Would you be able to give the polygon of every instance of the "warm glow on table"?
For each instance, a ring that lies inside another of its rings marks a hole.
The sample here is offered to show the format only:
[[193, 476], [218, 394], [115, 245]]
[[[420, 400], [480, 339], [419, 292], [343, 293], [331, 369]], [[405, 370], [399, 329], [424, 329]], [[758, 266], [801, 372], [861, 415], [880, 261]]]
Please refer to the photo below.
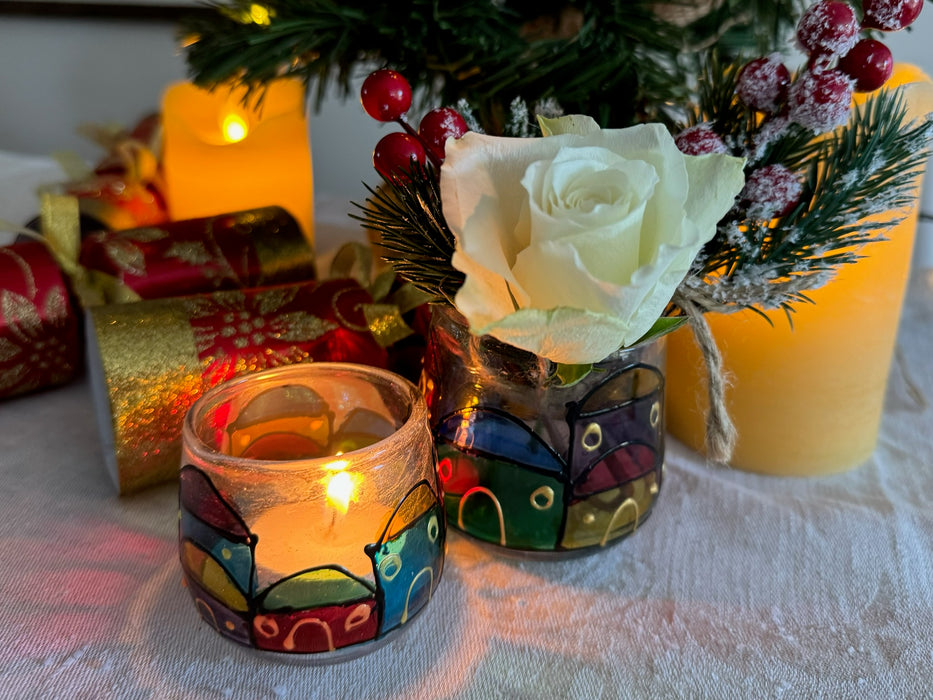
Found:
[[163, 101], [163, 163], [170, 214], [175, 221], [273, 205], [282, 206], [297, 219], [309, 240], [313, 240], [313, 188], [311, 154], [305, 109], [305, 91], [300, 81], [280, 80], [270, 84], [259, 108], [253, 96], [247, 106], [243, 104], [243, 91], [220, 88], [212, 92], [184, 83], [173, 85], [166, 91]]
[[[727, 391], [727, 405], [739, 435], [731, 465], [745, 470], [783, 475], [811, 475], [836, 472], [857, 466], [869, 458], [875, 448], [886, 387], [910, 265], [917, 220], [916, 207], [905, 220], [886, 234], [891, 239], [863, 247], [864, 260], [842, 267], [832, 282], [807, 294], [816, 304], [796, 304], [792, 330], [783, 311], [768, 312], [772, 327], [754, 312], [707, 315], [732, 384]], [[667, 428], [673, 436], [702, 452], [705, 434], [706, 388], [702, 361], [689, 329], [681, 329], [669, 339], [667, 375]], [[924, 83], [907, 94], [911, 114], [920, 115], [933, 109], [933, 87], [927, 77], [911, 66], [899, 66], [890, 84]]]

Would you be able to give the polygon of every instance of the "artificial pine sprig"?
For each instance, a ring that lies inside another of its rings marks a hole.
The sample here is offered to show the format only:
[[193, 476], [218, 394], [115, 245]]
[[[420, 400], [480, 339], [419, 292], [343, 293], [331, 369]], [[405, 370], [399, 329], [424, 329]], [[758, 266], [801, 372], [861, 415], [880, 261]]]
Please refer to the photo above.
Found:
[[922, 172], [933, 136], [933, 121], [927, 119], [908, 125], [903, 100], [896, 92], [882, 91], [854, 109], [848, 125], [819, 138], [801, 139], [802, 130], [788, 130], [773, 146], [767, 160], [774, 163], [776, 153], [784, 163], [802, 171], [805, 186], [795, 208], [784, 216], [766, 220], [750, 217], [748, 207], [737, 206], [718, 226], [716, 236], [697, 259], [684, 287], [697, 303], [708, 310], [738, 305], [790, 309], [794, 302], [807, 301], [806, 290], [821, 286], [838, 266], [858, 260], [860, 246], [884, 238], [885, 232], [900, 222], [915, 198], [916, 179]]
[[370, 194], [364, 205], [353, 203], [363, 214], [350, 216], [363, 223], [363, 227], [378, 234], [382, 256], [402, 278], [433, 297], [453, 303], [454, 296], [463, 283], [464, 275], [450, 265], [455, 246], [454, 237], [442, 214], [438, 178], [431, 168], [413, 160], [409, 169], [384, 180], [383, 185], [379, 190], [366, 186]]

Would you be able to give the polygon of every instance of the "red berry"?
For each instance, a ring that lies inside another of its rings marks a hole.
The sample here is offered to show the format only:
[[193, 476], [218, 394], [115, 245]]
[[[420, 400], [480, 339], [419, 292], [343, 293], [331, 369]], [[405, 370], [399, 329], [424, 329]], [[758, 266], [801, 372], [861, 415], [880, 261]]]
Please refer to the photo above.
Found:
[[454, 109], [446, 107], [432, 110], [425, 115], [419, 124], [419, 134], [429, 150], [438, 160], [443, 161], [445, 157], [445, 145], [448, 137], [459, 138], [469, 129], [462, 116]]
[[871, 92], [883, 86], [893, 72], [893, 56], [886, 45], [874, 39], [863, 39], [847, 54], [838, 62], [838, 68], [855, 80], [855, 90], [859, 92]]
[[750, 217], [761, 219], [768, 219], [787, 215], [792, 211], [799, 201], [803, 188], [801, 183], [792, 171], [780, 164], [772, 164], [753, 171], [748, 177], [740, 197], [747, 206]]
[[768, 57], [755, 59], [744, 66], [737, 77], [736, 92], [740, 100], [751, 109], [767, 112], [776, 112], [785, 100], [788, 86], [790, 82], [790, 72], [777, 58]]
[[381, 69], [370, 74], [363, 83], [361, 90], [361, 102], [364, 109], [374, 119], [385, 122], [396, 120], [408, 111], [412, 102], [412, 94], [410, 84], [402, 75], [395, 71], [387, 69]]
[[821, 133], [842, 125], [847, 121], [851, 103], [853, 81], [845, 74], [838, 70], [831, 69], [818, 72], [808, 71], [802, 74], [791, 87], [789, 93], [790, 116], [791, 120], [817, 133]]
[[376, 170], [385, 178], [391, 180], [405, 177], [412, 166], [412, 159], [424, 166], [426, 159], [426, 152], [419, 140], [409, 134], [402, 132], [392, 132], [383, 137], [377, 144], [373, 153], [373, 164]]
[[848, 3], [835, 0], [822, 0], [809, 8], [802, 16], [797, 26], [797, 38], [809, 55], [841, 55], [849, 52], [857, 41], [860, 30], [860, 26], [851, 7]]
[[923, 0], [863, 0], [862, 5], [864, 13], [862, 24], [865, 28], [887, 31], [897, 31], [906, 27], [915, 21], [922, 10]]
[[727, 149], [721, 138], [708, 123], [701, 123], [683, 130], [675, 139], [675, 144], [682, 153], [689, 155], [703, 155], [711, 153], [726, 153]]

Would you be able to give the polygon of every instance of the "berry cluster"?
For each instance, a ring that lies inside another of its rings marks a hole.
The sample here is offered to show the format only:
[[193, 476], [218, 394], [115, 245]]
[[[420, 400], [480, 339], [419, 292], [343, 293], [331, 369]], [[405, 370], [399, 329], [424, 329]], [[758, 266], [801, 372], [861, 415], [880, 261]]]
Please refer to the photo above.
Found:
[[[752, 60], [741, 69], [736, 79], [736, 96], [741, 103], [754, 112], [762, 113], [762, 134], [778, 124], [795, 123], [819, 135], [845, 123], [848, 117], [853, 92], [872, 92], [885, 84], [893, 71], [893, 56], [886, 45], [874, 38], [859, 38], [865, 30], [898, 31], [912, 23], [922, 10], [923, 0], [861, 0], [862, 18], [858, 19], [852, 5], [842, 0], [820, 0], [807, 9], [798, 22], [795, 37], [809, 58], [806, 68], [792, 80], [790, 72], [777, 55]], [[753, 209], [762, 211], [766, 208], [775, 215], [785, 214], [794, 209], [801, 190], [790, 181], [791, 173], [784, 167], [780, 172], [767, 165], [759, 175], [757, 171], [750, 172], [743, 200]], [[726, 151], [725, 145], [709, 124], [699, 124], [683, 131], [677, 138], [677, 144], [683, 152], [694, 155]]]
[[438, 170], [445, 159], [445, 145], [448, 137], [459, 138], [468, 130], [466, 122], [458, 112], [448, 107], [434, 109], [425, 114], [416, 130], [404, 119], [412, 103], [412, 93], [410, 85], [405, 77], [393, 70], [381, 69], [370, 74], [363, 83], [361, 90], [361, 102], [365, 112], [378, 121], [399, 123], [405, 131], [389, 133], [378, 142], [373, 152], [373, 166], [387, 180], [403, 177], [416, 161], [422, 167], [429, 161]]

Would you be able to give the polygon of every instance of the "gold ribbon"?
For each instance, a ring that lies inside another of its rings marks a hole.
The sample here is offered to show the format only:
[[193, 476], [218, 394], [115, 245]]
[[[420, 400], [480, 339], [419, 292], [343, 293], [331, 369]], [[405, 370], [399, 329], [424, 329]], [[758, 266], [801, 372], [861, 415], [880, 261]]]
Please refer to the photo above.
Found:
[[401, 316], [429, 301], [431, 296], [406, 282], [392, 292], [392, 288], [396, 281], [396, 275], [390, 268], [375, 275], [373, 253], [370, 247], [357, 242], [350, 242], [342, 246], [337, 252], [330, 266], [330, 278], [352, 278], [369, 292], [375, 302], [362, 305], [362, 310], [374, 339], [383, 347], [388, 347], [414, 333]]
[[102, 272], [87, 269], [79, 263], [81, 241], [79, 204], [77, 197], [46, 192], [40, 192], [40, 232], [1, 221], [0, 227], [42, 242], [47, 246], [56, 263], [69, 280], [72, 290], [84, 308], [110, 303], [118, 303], [141, 300], [139, 295], [117, 278]]
[[[149, 187], [160, 193], [165, 191], [158, 155], [160, 135], [157, 131], [155, 136], [147, 141], [134, 136], [121, 126], [114, 124], [105, 125], [86, 123], [80, 125], [77, 130], [79, 134], [104, 149], [107, 153], [94, 168], [89, 167], [84, 159], [72, 151], [58, 151], [51, 154], [67, 177], [64, 187], [91, 184], [98, 178], [97, 170], [102, 167], [118, 169], [123, 183]], [[138, 225], [136, 218], [112, 203], [92, 197], [79, 197], [78, 204], [81, 213], [107, 223], [109, 228], [113, 230], [132, 228]]]
[[150, 144], [130, 134], [121, 126], [112, 124], [104, 125], [85, 123], [78, 127], [78, 133], [107, 151], [107, 155], [102, 163], [112, 160], [118, 162], [126, 174], [127, 180], [133, 182], [160, 184], [159, 160], [155, 152], [158, 148], [158, 137]]

